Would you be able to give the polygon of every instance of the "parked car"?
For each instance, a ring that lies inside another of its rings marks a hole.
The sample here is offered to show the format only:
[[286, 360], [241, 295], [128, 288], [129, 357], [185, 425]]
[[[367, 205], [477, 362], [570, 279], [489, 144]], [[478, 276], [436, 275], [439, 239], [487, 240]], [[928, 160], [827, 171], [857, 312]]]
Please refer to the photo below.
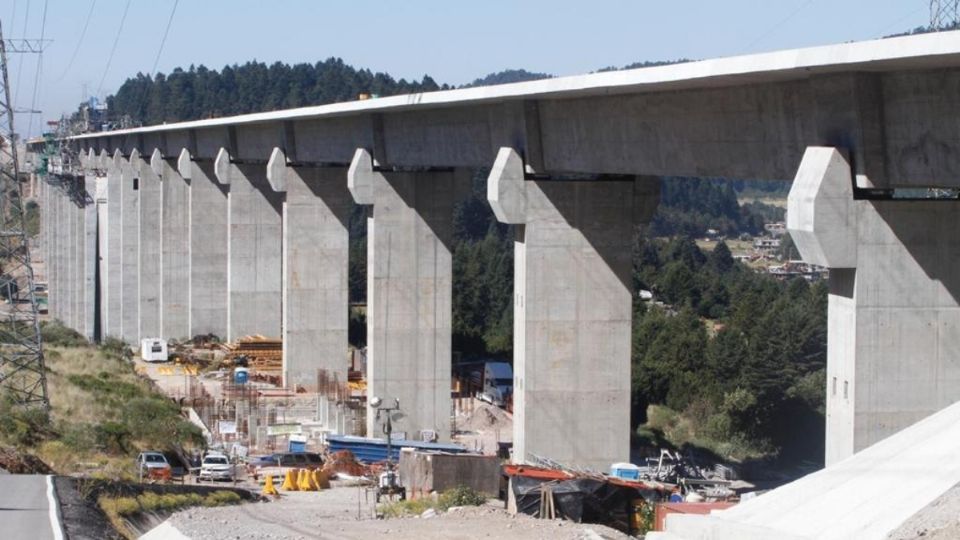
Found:
[[318, 469], [322, 467], [324, 462], [319, 454], [312, 452], [283, 452], [248, 459], [247, 472], [255, 478], [268, 475], [282, 478], [288, 470], [295, 468], [302, 469]]
[[172, 468], [163, 453], [154, 451], [148, 451], [139, 453], [137, 460], [137, 467], [141, 479], [158, 480], [169, 480], [172, 476]]
[[208, 453], [202, 461], [198, 478], [198, 483], [207, 480], [222, 480], [233, 481], [235, 478], [235, 467], [227, 456], [219, 453]]

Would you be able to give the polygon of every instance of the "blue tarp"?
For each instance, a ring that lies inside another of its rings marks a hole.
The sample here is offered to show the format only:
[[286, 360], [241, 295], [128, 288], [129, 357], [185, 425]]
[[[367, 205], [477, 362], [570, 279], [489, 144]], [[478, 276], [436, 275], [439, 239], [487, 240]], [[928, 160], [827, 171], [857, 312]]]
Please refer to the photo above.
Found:
[[[331, 452], [343, 450], [348, 450], [353, 453], [357, 460], [363, 463], [372, 463], [387, 460], [387, 448], [385, 439], [366, 438], [353, 436], [337, 436], [331, 435], [326, 438]], [[391, 452], [393, 461], [399, 461], [400, 449], [406, 447], [410, 447], [422, 450], [451, 453], [467, 453], [467, 448], [454, 444], [431, 443], [412, 440], [392, 440], [391, 445]]]

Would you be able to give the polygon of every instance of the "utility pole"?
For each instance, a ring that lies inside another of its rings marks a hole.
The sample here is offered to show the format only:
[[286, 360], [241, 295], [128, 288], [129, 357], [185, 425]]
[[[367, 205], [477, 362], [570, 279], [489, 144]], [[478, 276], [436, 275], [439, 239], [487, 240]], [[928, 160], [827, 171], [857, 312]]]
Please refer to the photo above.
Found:
[[935, 31], [952, 29], [957, 28], [960, 23], [960, 0], [930, 0], [930, 28]]
[[14, 126], [14, 113], [10, 90], [7, 52], [40, 53], [45, 44], [39, 40], [5, 40], [0, 23], [0, 73], [4, 90], [0, 96], [0, 399], [7, 399], [17, 406], [49, 408], [44, 359], [34, 287], [34, 278], [25, 226], [25, 211], [19, 174], [18, 142]]

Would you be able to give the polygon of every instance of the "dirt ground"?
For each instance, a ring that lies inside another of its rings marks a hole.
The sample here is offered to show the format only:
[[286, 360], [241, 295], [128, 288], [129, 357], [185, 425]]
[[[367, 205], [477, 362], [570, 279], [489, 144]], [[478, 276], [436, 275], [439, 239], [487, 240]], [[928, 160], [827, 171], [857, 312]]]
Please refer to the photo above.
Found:
[[377, 520], [373, 515], [374, 508], [373, 495], [358, 487], [337, 487], [332, 489], [313, 493], [293, 492], [284, 494], [281, 501], [254, 503], [234, 507], [198, 508], [177, 512], [169, 522], [185, 535], [195, 540], [212, 539], [305, 539], [320, 538], [333, 540], [362, 539], [385, 537], [400, 540], [452, 540], [484, 538], [499, 539], [518, 539], [547, 538], [551, 540], [610, 539], [632, 538], [605, 526], [581, 524], [558, 520], [541, 520], [523, 515], [511, 516], [502, 507], [502, 502], [494, 501], [485, 506], [454, 509], [431, 518], [409, 517]]

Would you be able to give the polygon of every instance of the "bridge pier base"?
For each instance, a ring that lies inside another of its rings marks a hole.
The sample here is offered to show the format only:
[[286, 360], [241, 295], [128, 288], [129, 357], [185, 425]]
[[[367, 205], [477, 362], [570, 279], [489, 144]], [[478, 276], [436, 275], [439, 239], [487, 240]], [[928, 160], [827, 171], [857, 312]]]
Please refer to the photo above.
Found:
[[277, 338], [281, 335], [282, 231], [282, 196], [272, 191], [266, 177], [266, 170], [262, 163], [233, 163], [227, 149], [221, 149], [214, 162], [215, 174], [220, 184], [229, 184], [228, 205], [228, 277], [227, 340], [232, 341], [247, 335], [257, 334]]
[[185, 148], [180, 153], [177, 166], [179, 174], [188, 183], [187, 194], [189, 198], [188, 235], [190, 263], [189, 268], [189, 336], [212, 334], [222, 339], [227, 338], [228, 224], [228, 201], [227, 186], [222, 185], [216, 180], [212, 160], [194, 161]]
[[[440, 440], [449, 440], [451, 407], [452, 297], [452, 230], [454, 204], [469, 191], [468, 177], [451, 171], [403, 172], [382, 172], [375, 169], [371, 155], [366, 150], [357, 150], [348, 174], [348, 184], [355, 202], [372, 206], [372, 217], [368, 219], [367, 293], [368, 397], [379, 397], [389, 404], [397, 398], [403, 418], [393, 423], [393, 429], [413, 439], [422, 430], [434, 430]], [[367, 414], [367, 433], [372, 436], [380, 436], [379, 422], [373, 414]]]
[[960, 202], [953, 200], [855, 200], [850, 165], [843, 152], [830, 148], [811, 147], [806, 152], [789, 197], [788, 229], [805, 261], [830, 268], [826, 396], [826, 465], [831, 465], [881, 440], [960, 399], [960, 277], [957, 271], [960, 255]]
[[659, 200], [659, 179], [631, 177], [583, 181], [551, 180], [526, 180], [522, 160], [513, 149], [501, 149], [488, 181], [488, 197], [499, 221], [517, 225], [515, 246], [514, 313], [514, 462], [523, 463], [542, 456], [564, 464], [607, 470], [612, 462], [629, 461], [632, 297], [632, 243], [637, 225], [649, 222]]
[[324, 370], [329, 378], [346, 384], [347, 372], [349, 290], [348, 285], [349, 255], [349, 220], [353, 202], [347, 187], [345, 167], [289, 166], [282, 150], [274, 149], [267, 166], [267, 176], [271, 186], [276, 192], [285, 194], [283, 205], [283, 315], [283, 385], [290, 388], [301, 387], [311, 391], [318, 389], [318, 370]]

